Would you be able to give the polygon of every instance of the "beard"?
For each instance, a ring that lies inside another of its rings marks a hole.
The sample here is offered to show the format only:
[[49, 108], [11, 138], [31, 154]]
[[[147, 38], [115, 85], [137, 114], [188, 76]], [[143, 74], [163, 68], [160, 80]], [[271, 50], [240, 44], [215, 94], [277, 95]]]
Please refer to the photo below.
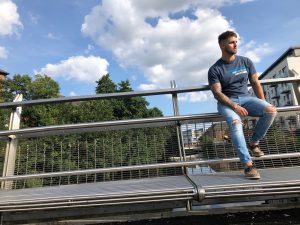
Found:
[[224, 49], [227, 54], [230, 55], [235, 55], [237, 53], [237, 49], [232, 49], [226, 48]]

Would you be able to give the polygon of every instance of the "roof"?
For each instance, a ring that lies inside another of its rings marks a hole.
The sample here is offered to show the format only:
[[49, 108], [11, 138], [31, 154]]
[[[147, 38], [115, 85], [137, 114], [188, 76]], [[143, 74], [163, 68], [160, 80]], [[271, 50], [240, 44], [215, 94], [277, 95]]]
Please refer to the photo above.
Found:
[[268, 73], [270, 71], [281, 61], [285, 58], [293, 53], [295, 49], [300, 49], [300, 46], [293, 46], [291, 47], [284, 52], [279, 58], [264, 71], [259, 77], [260, 80], [264, 78]]
[[5, 75], [5, 76], [9, 74], [9, 73], [1, 69], [0, 70], [0, 74]]

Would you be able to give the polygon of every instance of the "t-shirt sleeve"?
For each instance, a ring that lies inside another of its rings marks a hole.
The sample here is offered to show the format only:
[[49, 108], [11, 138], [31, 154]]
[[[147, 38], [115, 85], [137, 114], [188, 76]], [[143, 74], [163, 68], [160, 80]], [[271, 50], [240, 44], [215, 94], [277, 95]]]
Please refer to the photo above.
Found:
[[212, 67], [211, 67], [208, 72], [208, 82], [209, 86], [210, 86], [216, 83], [220, 83], [219, 77], [217, 71]]
[[247, 65], [249, 69], [249, 74], [250, 76], [257, 73], [253, 63], [248, 57], [246, 61], [247, 63]]

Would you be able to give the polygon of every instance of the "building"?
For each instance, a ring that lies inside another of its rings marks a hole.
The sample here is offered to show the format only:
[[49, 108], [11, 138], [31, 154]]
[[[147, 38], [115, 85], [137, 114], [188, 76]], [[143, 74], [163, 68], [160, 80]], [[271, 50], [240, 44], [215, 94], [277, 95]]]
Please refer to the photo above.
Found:
[[[300, 46], [296, 47], [291, 47], [285, 52], [268, 68], [261, 74], [259, 78], [260, 80], [265, 79], [269, 79], [289, 77], [295, 77], [300, 76]], [[299, 105], [300, 103], [300, 99], [298, 85], [289, 83], [284, 84], [277, 84], [263, 85], [263, 89], [265, 94], [266, 100], [272, 104], [278, 107], [286, 106]]]
[[5, 80], [7, 75], [9, 74], [9, 73], [1, 69], [0, 70], [0, 80]]
[[202, 136], [203, 132], [203, 128], [199, 128], [201, 129], [191, 129], [183, 130], [182, 133], [183, 142], [184, 146], [192, 146], [197, 144], [198, 142], [199, 144], [199, 138]]

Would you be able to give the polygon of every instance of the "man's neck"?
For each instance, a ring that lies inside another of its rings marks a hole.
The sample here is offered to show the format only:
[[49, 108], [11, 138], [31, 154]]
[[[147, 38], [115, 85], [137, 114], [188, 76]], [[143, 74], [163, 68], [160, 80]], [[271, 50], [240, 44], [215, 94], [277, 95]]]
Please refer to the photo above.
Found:
[[223, 58], [221, 59], [227, 62], [233, 62], [235, 59], [235, 55], [224, 54], [223, 53], [221, 58]]

